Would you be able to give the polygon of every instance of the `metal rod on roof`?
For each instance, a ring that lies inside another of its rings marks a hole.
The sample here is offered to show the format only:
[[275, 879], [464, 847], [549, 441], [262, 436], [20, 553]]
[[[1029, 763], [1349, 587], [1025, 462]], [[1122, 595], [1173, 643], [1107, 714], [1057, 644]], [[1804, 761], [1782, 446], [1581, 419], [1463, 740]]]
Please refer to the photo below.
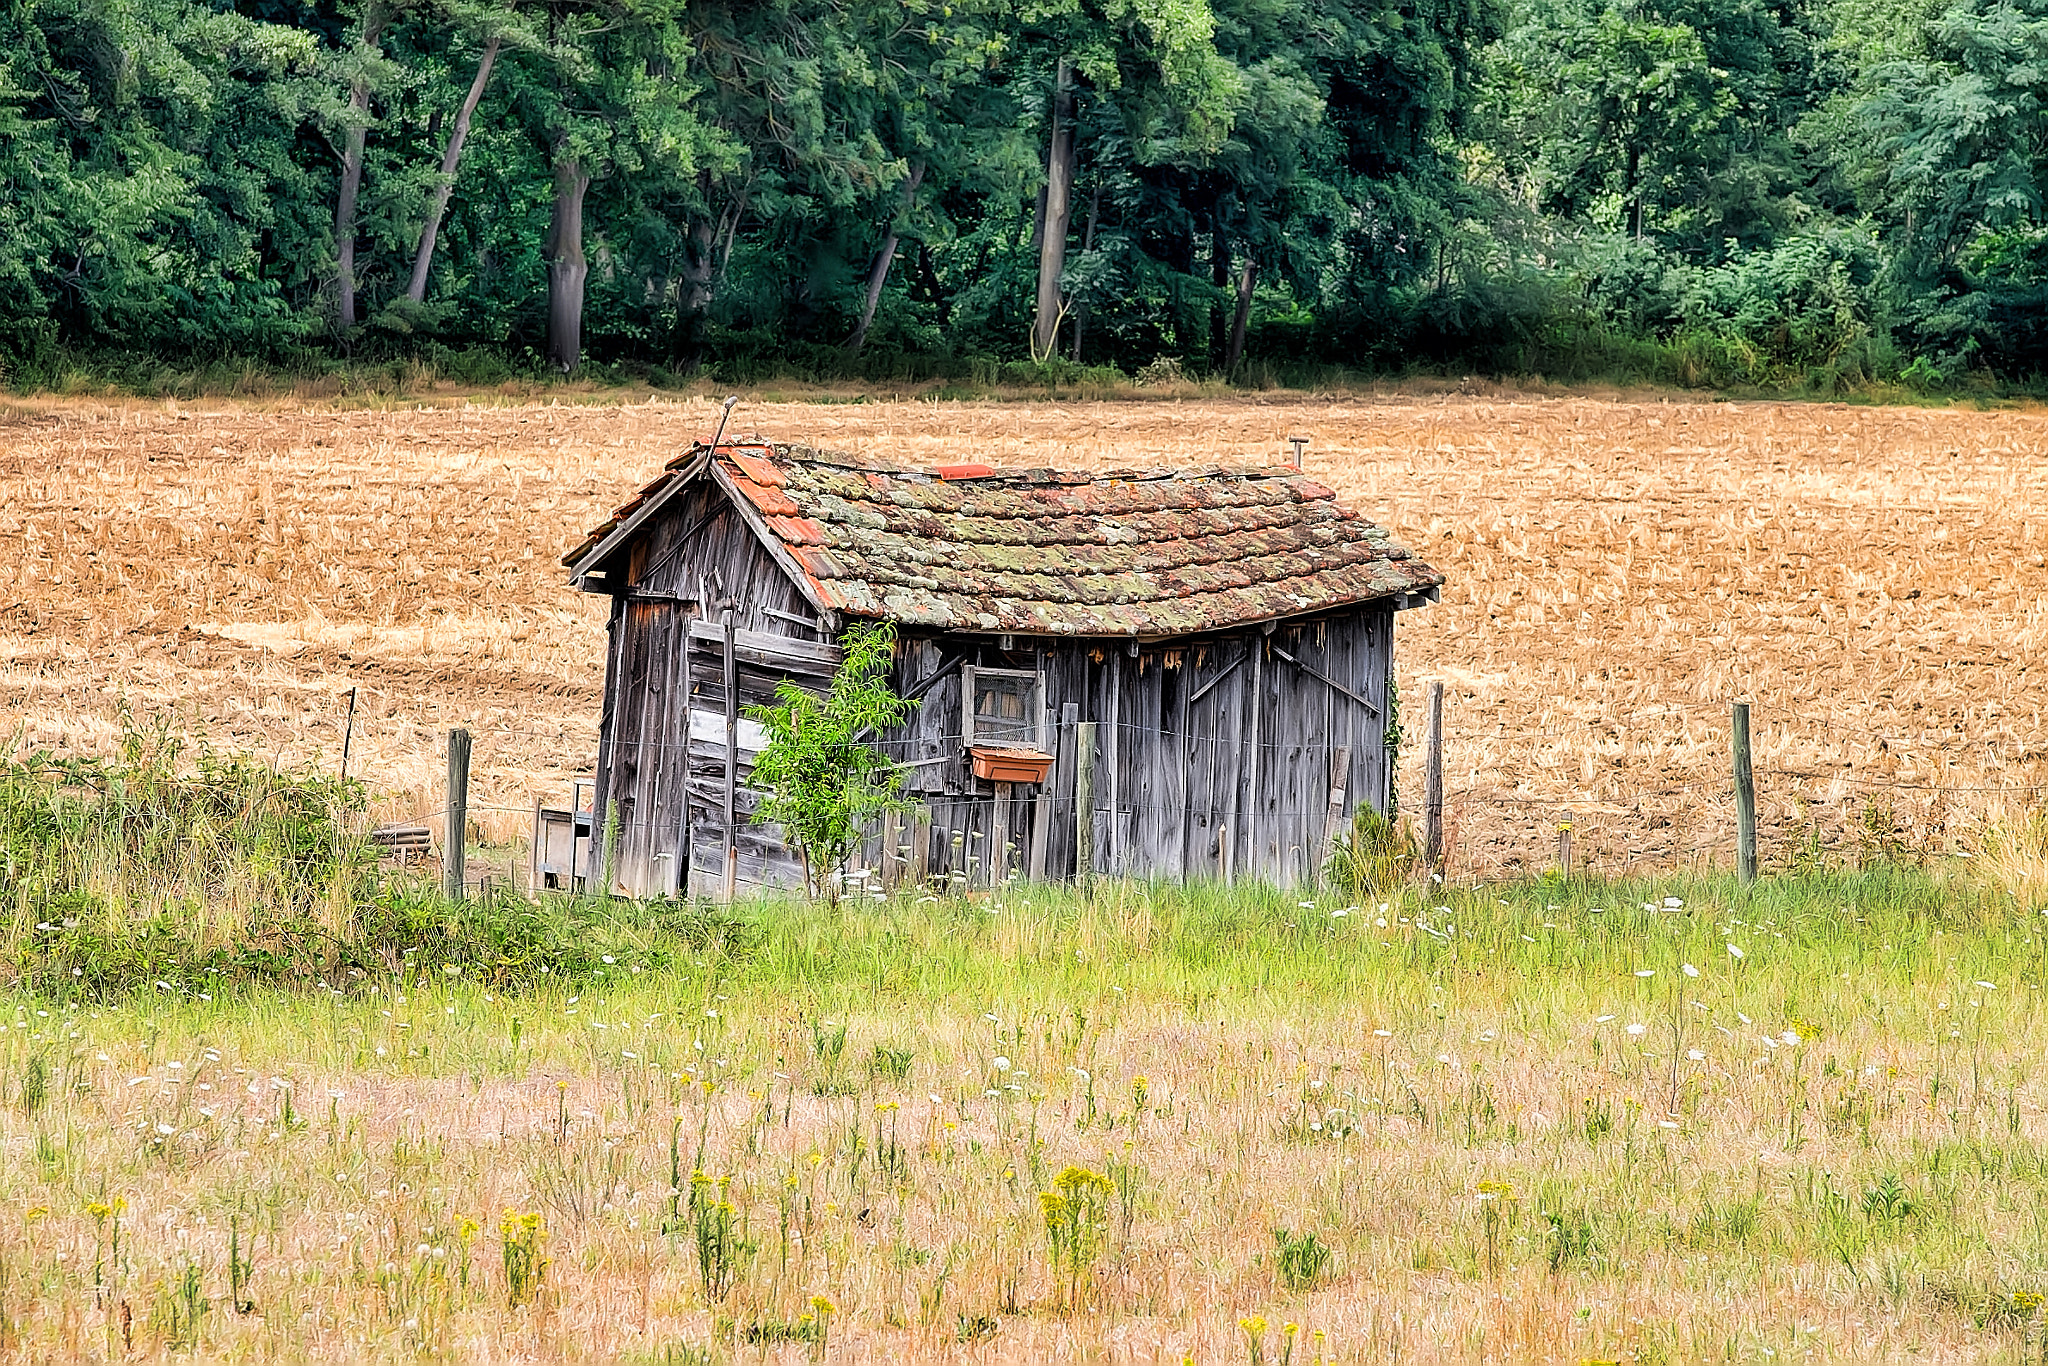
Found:
[[732, 411], [740, 400], [739, 395], [730, 395], [724, 400], [721, 418], [710, 446], [711, 453], [715, 454]]

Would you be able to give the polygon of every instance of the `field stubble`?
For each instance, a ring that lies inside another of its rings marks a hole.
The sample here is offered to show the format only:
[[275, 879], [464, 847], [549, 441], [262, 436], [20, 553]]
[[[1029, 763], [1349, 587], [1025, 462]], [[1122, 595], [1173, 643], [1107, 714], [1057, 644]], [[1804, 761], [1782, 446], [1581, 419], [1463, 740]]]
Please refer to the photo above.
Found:
[[[1403, 793], [1418, 795], [1422, 684], [1446, 681], [1454, 868], [1477, 875], [1542, 868], [1554, 857], [1557, 824], [1573, 823], [1579, 858], [1613, 870], [1725, 859], [1732, 844], [1726, 704], [1752, 700], [1766, 860], [1859, 842], [1941, 850], [1968, 824], [2048, 784], [2042, 655], [2048, 628], [2048, 420], [2038, 413], [1439, 394], [1271, 402], [747, 403], [739, 428], [899, 460], [1123, 466], [1276, 459], [1288, 434], [1309, 436], [1308, 467], [1449, 575], [1442, 604], [1402, 616], [1399, 664], [1407, 727]], [[476, 734], [477, 821], [491, 837], [521, 832], [533, 797], [590, 764], [602, 681], [601, 604], [566, 589], [557, 556], [716, 418], [711, 401], [630, 404], [479, 403], [397, 409], [26, 401], [0, 431], [0, 701], [30, 744], [103, 751], [118, 733], [120, 707], [177, 713], [220, 744], [332, 767], [339, 759], [347, 690], [360, 689], [351, 768], [379, 790], [387, 817], [437, 812], [442, 730], [464, 724]]]

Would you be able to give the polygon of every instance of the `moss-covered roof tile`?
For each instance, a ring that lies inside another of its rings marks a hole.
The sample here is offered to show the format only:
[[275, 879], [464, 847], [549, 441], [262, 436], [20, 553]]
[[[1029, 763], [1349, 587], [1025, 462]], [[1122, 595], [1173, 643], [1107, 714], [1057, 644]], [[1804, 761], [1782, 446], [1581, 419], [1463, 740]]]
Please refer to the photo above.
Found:
[[[721, 446], [711, 467], [728, 490], [750, 503], [806, 576], [817, 599], [847, 613], [925, 628], [1085, 636], [1179, 635], [1325, 611], [1380, 598], [1426, 593], [1444, 580], [1357, 511], [1339, 505], [1332, 490], [1292, 469], [1087, 472], [1000, 470], [954, 478], [801, 447], [748, 445], [743, 451]], [[565, 559], [577, 565], [666, 484], [700, 468], [704, 447], [670, 461], [667, 472]]]

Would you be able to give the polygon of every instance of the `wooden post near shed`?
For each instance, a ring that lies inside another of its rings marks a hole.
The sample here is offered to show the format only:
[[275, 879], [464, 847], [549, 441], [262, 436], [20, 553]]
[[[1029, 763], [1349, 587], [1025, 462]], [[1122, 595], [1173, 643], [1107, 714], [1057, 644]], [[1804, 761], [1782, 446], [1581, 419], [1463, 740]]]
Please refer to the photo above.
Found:
[[1076, 753], [1074, 811], [1076, 848], [1076, 882], [1085, 891], [1092, 890], [1095, 857], [1094, 842], [1094, 801], [1097, 722], [1076, 723]]
[[1443, 818], [1444, 799], [1443, 786], [1443, 683], [1434, 680], [1429, 686], [1424, 799], [1424, 851], [1426, 867], [1433, 873], [1442, 874], [1445, 856]]
[[467, 799], [472, 737], [466, 729], [455, 728], [448, 731], [447, 750], [446, 830], [443, 846], [444, 893], [451, 900], [463, 900], [465, 893], [465, 852], [467, 821]]
[[724, 705], [725, 763], [722, 799], [724, 851], [721, 888], [722, 898], [728, 904], [736, 900], [737, 882], [737, 851], [736, 810], [738, 713], [738, 682], [735, 633], [729, 607], [722, 615], [722, 658]]
[[1048, 740], [1054, 761], [1038, 791], [1034, 813], [1033, 846], [1030, 856], [1029, 877], [1036, 882], [1046, 878], [1053, 827], [1053, 810], [1060, 785], [1070, 782], [1078, 729], [1078, 703], [1063, 703], [1057, 724]]
[[1737, 852], [1738, 874], [1743, 883], [1755, 882], [1757, 875], [1756, 814], [1751, 755], [1749, 703], [1733, 703], [1731, 718], [1731, 745], [1737, 821]]
[[903, 868], [903, 830], [902, 813], [894, 807], [885, 810], [882, 819], [880, 869], [881, 884], [885, 891], [893, 892], [901, 885]]
[[920, 803], [915, 809], [912, 823], [911, 846], [906, 875], [921, 889], [929, 882], [931, 874], [930, 846], [932, 830], [932, 814], [929, 805]]
[[984, 860], [989, 887], [999, 888], [1007, 875], [1009, 864], [1008, 848], [1011, 836], [1011, 811], [1014, 783], [999, 781], [994, 784], [995, 794], [988, 851]]
[[1327, 857], [1343, 826], [1346, 801], [1351, 752], [1349, 746], [1336, 746], [1331, 753], [1329, 794], [1323, 838], [1316, 866], [1305, 870], [1307, 880], [1312, 882], [1320, 871], [1321, 859]]
[[1052, 792], [1051, 775], [1048, 771], [1047, 780], [1040, 784], [1034, 799], [1030, 850], [1027, 857], [1026, 874], [1030, 881], [1044, 881], [1049, 837], [1051, 828]]

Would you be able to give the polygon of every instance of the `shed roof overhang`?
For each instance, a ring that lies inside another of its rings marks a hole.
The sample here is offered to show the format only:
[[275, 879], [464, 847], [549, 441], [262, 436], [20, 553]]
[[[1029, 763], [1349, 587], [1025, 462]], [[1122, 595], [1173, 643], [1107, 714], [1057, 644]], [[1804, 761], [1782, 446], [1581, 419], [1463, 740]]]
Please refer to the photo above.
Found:
[[688, 484], [708, 475], [805, 599], [836, 629], [841, 616], [887, 620], [907, 629], [984, 636], [1119, 640], [1180, 638], [1311, 616], [1382, 600], [1401, 610], [1437, 601], [1443, 576], [1394, 543], [1384, 530], [1336, 501], [1334, 493], [1293, 469], [1090, 472], [998, 470], [982, 464], [909, 471], [848, 456], [753, 443], [692, 447], [565, 558], [574, 584], [585, 591], [622, 593], [616, 566], [635, 538]]

